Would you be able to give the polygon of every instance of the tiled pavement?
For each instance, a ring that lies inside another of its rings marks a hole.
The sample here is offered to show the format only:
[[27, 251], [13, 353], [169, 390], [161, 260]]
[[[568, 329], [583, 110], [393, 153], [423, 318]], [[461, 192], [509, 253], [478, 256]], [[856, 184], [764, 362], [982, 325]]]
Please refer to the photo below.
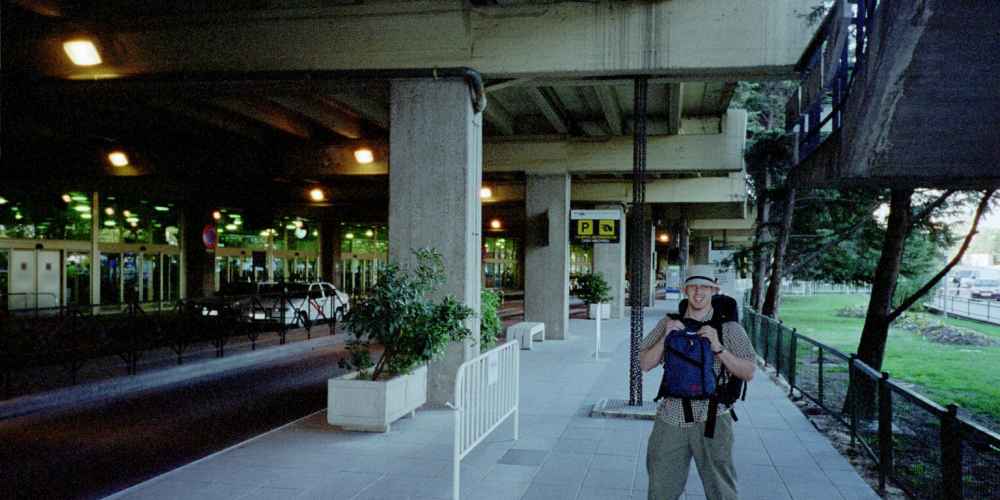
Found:
[[[513, 441], [510, 423], [501, 426], [461, 462], [463, 499], [568, 499], [605, 500], [646, 498], [647, 480], [644, 458], [652, 421], [588, 418], [589, 409], [599, 398], [627, 397], [628, 319], [603, 322], [602, 360], [593, 360], [594, 337], [592, 321], [570, 320], [570, 340], [538, 343], [533, 351], [521, 351], [521, 401], [520, 440]], [[448, 410], [428, 409], [397, 422], [387, 434], [347, 433], [328, 426], [322, 412], [131, 488], [114, 497], [132, 499], [398, 499], [451, 498], [452, 413]], [[737, 407], [735, 456], [741, 499], [769, 499], [848, 500], [878, 498], [845, 460], [766, 376], [758, 376], [751, 383], [746, 401]], [[691, 499], [706, 498], [693, 463], [684, 497]], [[646, 313], [646, 330], [667, 311], [668, 303], [660, 302]], [[644, 398], [652, 398], [660, 377], [655, 369], [644, 381]]]

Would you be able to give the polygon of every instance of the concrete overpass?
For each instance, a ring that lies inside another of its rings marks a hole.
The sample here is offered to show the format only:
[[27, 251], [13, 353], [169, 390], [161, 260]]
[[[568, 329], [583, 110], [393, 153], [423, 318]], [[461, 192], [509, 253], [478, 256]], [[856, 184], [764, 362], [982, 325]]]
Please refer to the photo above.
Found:
[[[450, 273], [448, 291], [477, 309], [483, 224], [494, 210], [524, 220], [545, 213], [552, 242], [565, 242], [569, 206], [625, 208], [632, 165], [633, 77], [649, 78], [649, 202], [663, 221], [678, 220], [698, 237], [698, 219], [715, 220], [706, 231], [740, 229], [746, 224], [746, 194], [742, 183], [745, 113], [727, 111], [737, 80], [789, 78], [810, 32], [803, 15], [811, 5], [799, 0], [699, 1], [504, 2], [490, 6], [453, 0], [334, 3], [298, 0], [256, 8], [235, 4], [161, 4], [135, 0], [114, 0], [92, 5], [66, 0], [8, 0], [3, 35], [3, 158], [5, 183], [38, 190], [72, 184], [93, 191], [123, 186], [171, 197], [183, 208], [185, 291], [190, 296], [209, 292], [214, 255], [198, 245], [201, 229], [221, 204], [307, 212], [322, 220], [321, 269], [332, 278], [339, 243], [332, 226], [355, 218], [388, 221], [391, 258], [407, 262], [409, 247], [434, 246], [443, 251]], [[569, 248], [560, 244], [524, 250], [526, 317], [546, 322], [551, 339], [566, 335]], [[456, 350], [432, 372], [432, 400], [445, 401], [455, 367], [479, 349], [471, 343]], [[625, 243], [595, 249], [594, 261], [623, 295]], [[81, 67], [68, 60], [65, 42], [88, 39], [102, 58], [99, 64]], [[127, 148], [134, 161], [127, 167], [109, 167], [106, 158], [112, 148]], [[496, 187], [497, 199], [480, 203], [480, 187]], [[372, 151], [373, 161], [361, 164], [353, 154], [361, 147]], [[652, 217], [647, 228], [652, 238], [659, 220]], [[96, 238], [89, 247], [94, 255], [102, 248]], [[306, 196], [319, 189], [321, 202]]]

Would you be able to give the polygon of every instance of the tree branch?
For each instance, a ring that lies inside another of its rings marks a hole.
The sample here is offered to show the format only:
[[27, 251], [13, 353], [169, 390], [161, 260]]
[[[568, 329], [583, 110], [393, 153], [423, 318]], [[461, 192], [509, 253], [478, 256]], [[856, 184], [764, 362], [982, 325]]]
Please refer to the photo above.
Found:
[[891, 323], [923, 296], [943, 278], [949, 273], [952, 268], [959, 263], [967, 250], [973, 238], [978, 231], [978, 224], [992, 197], [995, 192], [995, 189], [985, 192], [977, 208], [972, 226], [965, 238], [958, 252], [949, 263], [920, 289], [902, 302], [900, 306], [893, 310], [887, 317], [887, 323]]
[[926, 218], [936, 209], [945, 202], [948, 197], [957, 191], [953, 189], [949, 189], [932, 202], [927, 205], [911, 218], [910, 230], [917, 224]]
[[[831, 248], [842, 242], [844, 237], [854, 233], [864, 226], [864, 224], [870, 220], [869, 218], [862, 218], [846, 230], [830, 237], [829, 241], [825, 242], [820, 248], [804, 256], [797, 258], [795, 264], [787, 268], [782, 274], [783, 278], [790, 276], [804, 265], [810, 262], [820, 255], [826, 252]], [[877, 205], [864, 213], [869, 214], [875, 210]]]

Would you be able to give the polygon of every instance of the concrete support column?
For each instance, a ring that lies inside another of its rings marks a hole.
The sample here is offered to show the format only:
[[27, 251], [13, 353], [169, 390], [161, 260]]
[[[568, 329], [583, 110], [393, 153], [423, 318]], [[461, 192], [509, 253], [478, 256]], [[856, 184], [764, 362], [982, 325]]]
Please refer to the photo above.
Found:
[[678, 249], [679, 280], [680, 288], [683, 288], [683, 284], [687, 274], [687, 266], [689, 265], [690, 235], [690, 227], [688, 217], [683, 217], [680, 222], [678, 230], [678, 241], [677, 239]]
[[569, 298], [569, 268], [570, 254], [568, 241], [570, 201], [570, 177], [566, 174], [546, 176], [527, 175], [526, 191], [526, 215], [529, 225], [538, 224], [537, 217], [547, 218], [548, 233], [547, 246], [539, 246], [537, 241], [527, 241], [525, 247], [525, 291], [524, 302], [525, 320], [544, 322], [546, 326], [546, 339], [566, 339], [568, 334]]
[[330, 283], [339, 289], [342, 289], [341, 276], [341, 239], [340, 227], [337, 221], [329, 220], [323, 220], [320, 226], [320, 257], [321, 279]]
[[711, 240], [707, 238], [698, 238], [693, 243], [693, 263], [697, 265], [705, 265], [710, 263], [709, 258], [710, 257], [709, 253], [711, 244]]
[[595, 243], [593, 253], [595, 271], [603, 275], [610, 286], [612, 298], [610, 306], [610, 318], [625, 318], [625, 298], [626, 290], [625, 286], [626, 270], [626, 237], [625, 233], [626, 223], [624, 211], [622, 205], [608, 205], [595, 207], [600, 210], [614, 210], [621, 214], [621, 231], [619, 243], [613, 244], [609, 243], [605, 244]]
[[[448, 279], [440, 292], [452, 295], [479, 313], [481, 280], [481, 208], [479, 194], [482, 177], [482, 116], [473, 112], [468, 85], [461, 79], [405, 79], [392, 81], [390, 111], [390, 159], [389, 252], [391, 261], [411, 268], [416, 262], [411, 250], [426, 247], [436, 248], [443, 256]], [[431, 403], [440, 404], [453, 400], [454, 381], [459, 365], [479, 354], [479, 316], [466, 323], [472, 333], [470, 340], [450, 346], [444, 358], [430, 365], [428, 375], [428, 398]]]
[[215, 251], [206, 249], [202, 239], [202, 232], [206, 224], [213, 223], [209, 210], [202, 206], [190, 205], [184, 207], [183, 219], [184, 259], [183, 271], [186, 276], [186, 296], [189, 298], [206, 297], [214, 294], [214, 279]]

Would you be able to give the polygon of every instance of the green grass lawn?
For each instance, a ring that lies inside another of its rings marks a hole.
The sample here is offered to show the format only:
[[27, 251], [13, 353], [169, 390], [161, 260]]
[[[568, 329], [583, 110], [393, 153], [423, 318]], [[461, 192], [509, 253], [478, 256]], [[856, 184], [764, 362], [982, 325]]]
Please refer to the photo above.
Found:
[[[1000, 346], [989, 347], [957, 346], [933, 343], [917, 335], [901, 329], [890, 329], [883, 369], [896, 379], [917, 385], [916, 390], [943, 405], [954, 402], [993, 428], [1000, 430]], [[863, 324], [863, 318], [847, 318], [835, 316], [835, 311], [843, 307], [867, 304], [867, 295], [820, 295], [809, 297], [785, 297], [779, 314], [786, 325], [797, 329], [799, 333], [823, 342], [848, 354], [855, 352]], [[1000, 327], [965, 320], [947, 319], [930, 315], [949, 324], [966, 327], [1000, 339]]]

